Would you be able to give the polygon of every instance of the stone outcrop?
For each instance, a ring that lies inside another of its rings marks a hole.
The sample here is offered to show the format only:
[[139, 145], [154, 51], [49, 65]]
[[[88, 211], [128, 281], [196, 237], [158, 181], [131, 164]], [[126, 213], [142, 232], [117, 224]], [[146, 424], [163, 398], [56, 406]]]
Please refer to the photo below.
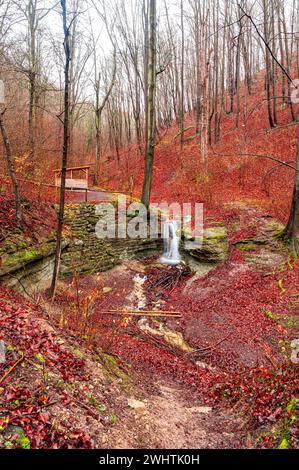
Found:
[[[66, 205], [65, 214], [65, 233], [61, 261], [61, 274], [65, 276], [77, 273], [78, 275], [106, 271], [126, 260], [144, 256], [150, 253], [161, 249], [162, 240], [147, 238], [142, 239], [120, 238], [99, 239], [96, 235], [96, 226], [101, 216], [96, 214], [96, 206], [91, 204]], [[19, 246], [13, 249], [9, 247], [1, 254], [0, 273], [0, 281], [18, 289], [24, 293], [28, 293], [49, 288], [53, 271], [56, 241], [53, 237], [38, 247]], [[116, 234], [118, 227], [116, 222]]]
[[[161, 240], [148, 238], [141, 239], [121, 238], [113, 238], [99, 239], [96, 235], [96, 226], [101, 216], [96, 214], [95, 205], [91, 204], [80, 204], [82, 205], [69, 206], [66, 211], [65, 223], [69, 226], [71, 234], [71, 241], [68, 247], [63, 253], [62, 258], [61, 271], [64, 276], [75, 272], [82, 273], [90, 273], [106, 271], [126, 260], [144, 256], [150, 253], [161, 249]], [[118, 230], [118, 225], [116, 222], [116, 234]]]
[[[0, 281], [21, 291], [27, 293], [40, 290], [49, 287], [50, 282], [53, 271], [55, 250], [56, 244], [54, 239], [43, 244], [40, 248], [32, 247], [25, 247], [20, 251], [9, 253], [6, 252], [1, 254], [2, 264], [0, 268]], [[64, 239], [62, 247], [65, 249], [70, 241]]]
[[[192, 245], [193, 244], [185, 244], [185, 252], [197, 260], [204, 263], [218, 263], [223, 261], [226, 259], [228, 251], [228, 237], [226, 228], [223, 226], [214, 226], [216, 227], [211, 227], [204, 230], [202, 243]], [[186, 241], [194, 242], [195, 240], [186, 236]]]
[[[126, 260], [143, 257], [156, 252], [162, 252], [162, 238], [132, 238], [128, 237], [98, 238], [96, 234], [96, 227], [100, 219], [106, 215], [98, 215], [94, 204], [87, 204], [66, 205], [65, 214], [65, 229], [61, 263], [61, 275], [66, 276], [76, 274], [89, 274], [106, 271], [120, 264]], [[0, 280], [23, 291], [41, 290], [49, 287], [53, 270], [55, 250], [55, 240], [52, 234], [52, 238], [43, 243], [41, 247], [26, 247], [1, 253]], [[227, 233], [225, 227], [217, 226], [205, 230], [202, 246], [186, 246], [185, 241], [193, 241], [186, 234], [181, 246], [181, 251], [193, 259], [195, 263], [218, 263], [225, 259], [228, 249]], [[111, 224], [115, 224], [115, 234], [121, 227], [121, 223], [112, 219]], [[129, 224], [133, 216], [129, 215], [126, 220]]]

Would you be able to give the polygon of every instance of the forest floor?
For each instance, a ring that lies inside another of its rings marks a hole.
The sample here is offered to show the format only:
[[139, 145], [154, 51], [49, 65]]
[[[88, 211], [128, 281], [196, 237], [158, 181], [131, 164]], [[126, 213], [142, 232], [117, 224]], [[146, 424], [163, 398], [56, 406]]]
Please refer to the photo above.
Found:
[[[177, 125], [161, 130], [156, 144], [152, 196], [154, 202], [204, 202], [204, 223], [224, 223], [228, 231], [229, 249], [226, 261], [217, 265], [203, 266], [194, 274], [186, 268], [164, 268], [158, 262], [159, 255], [125, 263], [109, 272], [61, 280], [55, 304], [50, 304], [46, 297], [25, 298], [0, 283], [0, 339], [6, 344], [6, 362], [0, 365], [0, 447], [9, 448], [245, 448], [298, 448], [298, 364], [291, 360], [293, 341], [299, 338], [299, 263], [277, 237], [282, 226], [275, 219], [285, 224], [289, 212], [294, 176], [290, 168], [260, 156], [265, 153], [281, 160], [296, 160], [296, 126], [290, 126], [289, 107], [282, 105], [279, 111], [279, 126], [269, 131], [264, 86], [264, 73], [260, 72], [247, 103], [248, 109], [240, 109], [245, 121], [236, 129], [235, 114], [224, 114], [221, 126], [221, 140], [209, 146], [208, 168], [203, 169], [200, 159], [199, 137], [194, 135], [193, 116], [185, 116], [185, 145], [180, 149]], [[11, 254], [38, 249], [51, 234], [55, 240], [56, 212], [50, 204], [37, 202], [35, 192], [25, 201], [23, 232], [16, 231], [13, 199], [2, 190], [0, 194], [0, 268], [2, 261], [2, 249], [8, 245]], [[141, 154], [131, 144], [117, 159], [112, 151], [103, 157], [101, 186], [140, 196], [144, 173], [140, 170]], [[160, 310], [160, 316], [133, 316], [130, 310]], [[245, 90], [243, 84], [240, 88], [240, 102], [244, 102]], [[99, 193], [99, 200], [106, 200], [107, 193]], [[86, 197], [77, 193], [79, 203]]]
[[[291, 361], [291, 341], [299, 337], [298, 314], [299, 265], [293, 259], [288, 250], [277, 238], [280, 226], [262, 207], [247, 200], [227, 204], [224, 209], [229, 236], [229, 251], [227, 259], [221, 264], [193, 273], [186, 268], [166, 268], [159, 265], [158, 256], [128, 262], [108, 272], [60, 281], [56, 303], [50, 305], [46, 298], [27, 300], [0, 285], [1, 337], [7, 345], [7, 360], [0, 370], [0, 447], [180, 448], [298, 447], [298, 366]], [[132, 315], [138, 311], [159, 311], [159, 316]]]

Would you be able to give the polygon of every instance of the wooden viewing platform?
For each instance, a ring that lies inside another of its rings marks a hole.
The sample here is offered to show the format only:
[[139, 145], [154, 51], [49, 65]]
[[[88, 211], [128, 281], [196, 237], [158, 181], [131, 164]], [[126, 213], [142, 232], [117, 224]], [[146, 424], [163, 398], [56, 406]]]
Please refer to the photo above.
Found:
[[[88, 184], [89, 172], [91, 165], [85, 165], [83, 166], [71, 167], [67, 168], [66, 173], [66, 181], [65, 185], [66, 189], [77, 190], [88, 190]], [[61, 184], [61, 169], [57, 169], [59, 170], [54, 170], [55, 178], [55, 186], [60, 188]]]

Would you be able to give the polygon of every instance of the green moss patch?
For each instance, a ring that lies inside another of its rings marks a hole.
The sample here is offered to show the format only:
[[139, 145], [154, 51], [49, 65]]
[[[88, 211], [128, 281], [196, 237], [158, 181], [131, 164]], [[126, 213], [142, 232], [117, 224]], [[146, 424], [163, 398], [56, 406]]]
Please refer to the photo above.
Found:
[[244, 240], [236, 243], [235, 245], [239, 250], [244, 251], [253, 251], [257, 249], [257, 245], [254, 241], [249, 239], [250, 240]]
[[124, 372], [119, 366], [116, 358], [104, 352], [99, 348], [98, 351], [98, 356], [101, 363], [103, 367], [104, 374], [109, 381], [112, 382], [116, 379], [120, 380], [120, 385], [123, 390], [130, 395], [134, 392], [134, 385], [129, 375]]

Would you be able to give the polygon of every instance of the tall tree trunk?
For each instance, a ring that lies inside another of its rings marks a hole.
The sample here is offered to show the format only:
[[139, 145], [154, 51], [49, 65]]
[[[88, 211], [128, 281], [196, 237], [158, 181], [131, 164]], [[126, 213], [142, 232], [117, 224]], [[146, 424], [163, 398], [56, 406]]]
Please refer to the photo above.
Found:
[[[277, 23], [278, 23], [279, 46], [280, 52], [280, 59], [281, 63], [285, 68], [285, 50], [283, 42], [283, 33], [282, 31], [280, 18], [281, 14], [281, 5], [279, 0], [276, 4], [277, 14], [279, 19]], [[281, 84], [282, 90], [282, 98], [284, 104], [286, 101], [286, 80], [285, 75], [282, 71], [282, 80]]]
[[144, 71], [143, 69], [144, 77], [144, 95], [145, 111], [144, 109], [145, 117], [145, 134], [144, 138], [146, 143], [148, 140], [148, 115], [147, 102], [148, 80], [148, 62], [149, 32], [149, 16], [148, 0], [143, 0], [143, 5], [144, 27], [144, 48], [143, 65]]
[[59, 272], [62, 246], [62, 234], [64, 218], [65, 194], [65, 186], [67, 166], [69, 146], [70, 106], [69, 96], [70, 78], [70, 63], [71, 59], [70, 44], [70, 37], [69, 28], [67, 24], [67, 9], [66, 0], [60, 0], [62, 12], [64, 39], [65, 62], [64, 71], [65, 82], [64, 91], [64, 112], [63, 135], [63, 145], [62, 160], [61, 177], [60, 198], [60, 202], [58, 218], [57, 232], [56, 249], [54, 267], [52, 282], [50, 290], [50, 294], [53, 300], [55, 296]]
[[15, 198], [16, 222], [17, 227], [21, 229], [22, 219], [22, 210], [20, 194], [17, 180], [16, 175], [14, 161], [9, 140], [4, 122], [4, 116], [5, 110], [0, 113], [0, 127], [1, 133], [3, 140], [6, 158], [9, 172], [12, 184], [14, 194]]
[[29, 0], [28, 9], [29, 35], [29, 108], [28, 124], [29, 130], [29, 140], [30, 174], [34, 173], [35, 165], [36, 129], [36, 116], [37, 94], [37, 60], [36, 31], [38, 22], [37, 17], [37, 4], [36, 0]]
[[148, 95], [147, 93], [148, 127], [147, 134], [148, 136], [146, 148], [145, 169], [141, 202], [147, 207], [149, 207], [151, 190], [153, 168], [155, 144], [156, 125], [155, 124], [155, 108], [156, 74], [156, 0], [150, 0], [150, 10], [149, 14], [150, 30], [149, 44], [148, 63]]
[[[277, 65], [273, 59], [271, 64], [272, 68], [272, 90], [273, 98], [272, 102], [273, 108], [273, 119], [275, 127], [278, 123], [277, 114], [277, 100], [276, 91], [277, 69]], [[275, 56], [276, 54], [276, 42], [275, 37], [276, 33], [275, 28], [275, 18], [274, 5], [272, 0], [271, 2], [271, 23], [272, 51]]]
[[180, 14], [181, 14], [180, 18], [181, 22], [181, 93], [180, 98], [181, 96], [180, 113], [180, 142], [181, 150], [183, 149], [184, 141], [184, 114], [185, 110], [184, 103], [184, 72], [185, 52], [185, 48], [184, 25], [184, 19], [183, 0], [181, 0], [180, 10], [181, 10]]
[[235, 74], [235, 82], [236, 104], [236, 109], [235, 126], [237, 129], [239, 125], [240, 105], [240, 73], [241, 45], [241, 39], [243, 28], [242, 18], [241, 15], [240, 11], [238, 11], [239, 16], [240, 14], [240, 19], [238, 20], [239, 26], [239, 31], [237, 41], [236, 59]]
[[[213, 14], [214, 14], [214, 34], [215, 38], [214, 43], [214, 66], [212, 84], [212, 89], [214, 89], [213, 95], [213, 101], [210, 116], [214, 114], [214, 142], [216, 143], [217, 139], [217, 135], [218, 129], [217, 131], [219, 100], [219, 78], [221, 71], [221, 62], [219, 59], [219, 0], [215, 2]], [[212, 143], [212, 139], [211, 137], [210, 146]], [[211, 128], [209, 132], [212, 132]]]
[[[285, 45], [286, 68], [287, 73], [290, 74], [291, 72], [291, 58], [289, 50], [289, 42], [288, 33], [285, 15], [285, 10], [283, 2], [282, 2], [281, 6], [282, 20], [283, 29]], [[292, 121], [296, 121], [296, 117], [294, 111], [293, 103], [290, 95], [291, 91], [290, 92], [290, 87], [288, 87], [288, 102], [290, 110]]]
[[291, 243], [292, 249], [297, 256], [299, 255], [299, 247], [297, 238], [299, 229], [299, 123], [297, 126], [297, 150], [296, 167], [297, 171], [295, 172], [294, 185], [291, 207], [290, 213], [287, 225], [283, 233], [283, 238]]
[[202, 110], [202, 90], [201, 85], [202, 87], [201, 78], [201, 56], [200, 56], [203, 52], [200, 47], [200, 10], [199, 12], [200, 6], [199, 1], [197, 0], [195, 4], [195, 17], [194, 30], [195, 38], [196, 72], [196, 105], [195, 128], [195, 134], [198, 135], [200, 131], [200, 122]]
[[265, 51], [266, 71], [266, 75], [265, 79], [266, 83], [267, 103], [268, 115], [269, 124], [271, 128], [275, 127], [274, 119], [272, 115], [271, 96], [271, 85], [272, 81], [271, 68], [270, 54], [268, 49], [269, 45], [269, 19], [268, 4], [267, 0], [263, 0], [264, 25], [264, 39], [266, 47]]
[[95, 85], [96, 93], [96, 97], [95, 120], [95, 126], [96, 134], [95, 138], [96, 144], [96, 157], [94, 179], [93, 184], [98, 185], [100, 167], [101, 147], [101, 140], [102, 118], [102, 114], [109, 98], [112, 92], [116, 79], [116, 71], [117, 67], [116, 56], [116, 48], [114, 45], [113, 62], [113, 69], [112, 74], [111, 81], [103, 99], [100, 103], [100, 76], [96, 77], [96, 87]]
[[101, 146], [101, 117], [99, 99], [99, 90], [97, 90], [96, 93], [96, 100], [95, 121], [95, 139], [96, 153], [95, 170], [93, 182], [94, 185], [98, 185], [99, 177], [100, 164]]
[[206, 177], [207, 173], [207, 164], [208, 136], [209, 124], [210, 108], [209, 104], [210, 72], [210, 56], [211, 52], [208, 48], [208, 33], [207, 29], [206, 18], [202, 24], [202, 33], [201, 42], [203, 53], [203, 62], [201, 72], [201, 77], [202, 83], [201, 87], [202, 91], [202, 107], [201, 116], [200, 139], [200, 152], [201, 160], [203, 167], [203, 171]]

